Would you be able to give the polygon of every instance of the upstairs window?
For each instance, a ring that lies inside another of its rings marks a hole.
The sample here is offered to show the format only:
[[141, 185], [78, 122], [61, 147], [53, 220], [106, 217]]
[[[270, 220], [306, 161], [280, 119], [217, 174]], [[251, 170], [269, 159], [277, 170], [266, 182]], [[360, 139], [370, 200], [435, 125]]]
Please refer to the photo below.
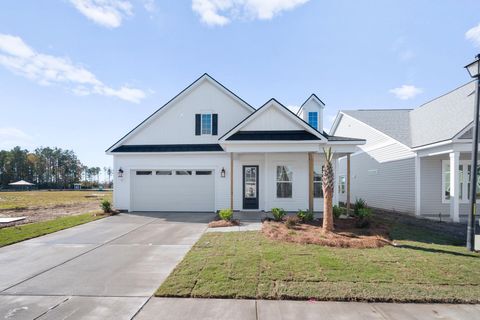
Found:
[[308, 112], [308, 121], [309, 125], [318, 130], [318, 112]]
[[212, 133], [212, 114], [201, 114], [201, 134], [204, 135], [211, 135]]

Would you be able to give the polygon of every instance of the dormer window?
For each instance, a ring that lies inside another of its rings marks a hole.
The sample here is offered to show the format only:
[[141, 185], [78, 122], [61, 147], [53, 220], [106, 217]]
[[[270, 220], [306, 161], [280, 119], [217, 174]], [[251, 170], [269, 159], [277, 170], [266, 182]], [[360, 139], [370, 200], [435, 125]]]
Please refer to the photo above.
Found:
[[318, 130], [318, 112], [308, 112], [308, 121], [309, 125]]
[[201, 114], [201, 134], [204, 135], [211, 135], [212, 133], [212, 114]]

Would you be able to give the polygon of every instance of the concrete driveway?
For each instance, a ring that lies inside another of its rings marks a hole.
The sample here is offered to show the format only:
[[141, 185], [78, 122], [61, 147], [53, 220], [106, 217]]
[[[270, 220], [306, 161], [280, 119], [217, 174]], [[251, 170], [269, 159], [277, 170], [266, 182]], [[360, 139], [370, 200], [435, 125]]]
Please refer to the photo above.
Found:
[[133, 214], [121, 214], [9, 246], [0, 249], [0, 319], [131, 319], [139, 310], [207, 228], [207, 223], [213, 218], [213, 214], [197, 213], [137, 213]]

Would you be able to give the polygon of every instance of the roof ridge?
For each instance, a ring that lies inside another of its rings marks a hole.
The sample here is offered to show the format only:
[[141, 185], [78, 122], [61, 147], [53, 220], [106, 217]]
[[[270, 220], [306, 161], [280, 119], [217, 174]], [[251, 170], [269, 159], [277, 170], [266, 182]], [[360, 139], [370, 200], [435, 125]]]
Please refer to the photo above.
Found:
[[433, 98], [430, 100], [420, 105], [416, 108], [412, 110], [417, 110], [424, 107], [432, 102], [444, 97], [466, 86], [475, 81], [477, 80], [472, 80], [468, 82], [453, 89], [437, 97]]

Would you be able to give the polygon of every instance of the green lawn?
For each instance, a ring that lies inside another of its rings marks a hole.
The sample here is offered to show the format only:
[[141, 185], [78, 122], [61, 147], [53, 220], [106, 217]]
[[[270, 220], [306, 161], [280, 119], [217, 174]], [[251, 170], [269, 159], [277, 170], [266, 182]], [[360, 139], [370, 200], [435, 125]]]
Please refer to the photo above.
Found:
[[296, 299], [371, 301], [424, 302], [480, 302], [480, 255], [467, 252], [457, 239], [418, 227], [396, 223], [391, 230], [391, 235], [400, 246], [388, 246], [377, 249], [348, 249], [275, 242], [266, 238], [260, 232], [206, 233], [196, 244], [168, 278], [156, 292], [157, 296], [220, 298]]
[[96, 220], [104, 217], [104, 215], [94, 215], [90, 213], [78, 215], [62, 217], [47, 221], [45, 221], [4, 228], [0, 229], [0, 247], [37, 237], [82, 224]]
[[17, 210], [33, 208], [40, 208], [59, 206], [67, 206], [81, 203], [96, 202], [104, 198], [111, 201], [112, 197], [112, 192], [108, 191], [107, 192], [97, 191], [49, 191], [43, 190], [41, 191], [4, 192], [0, 192], [0, 210], [10, 210], [14, 209]]

